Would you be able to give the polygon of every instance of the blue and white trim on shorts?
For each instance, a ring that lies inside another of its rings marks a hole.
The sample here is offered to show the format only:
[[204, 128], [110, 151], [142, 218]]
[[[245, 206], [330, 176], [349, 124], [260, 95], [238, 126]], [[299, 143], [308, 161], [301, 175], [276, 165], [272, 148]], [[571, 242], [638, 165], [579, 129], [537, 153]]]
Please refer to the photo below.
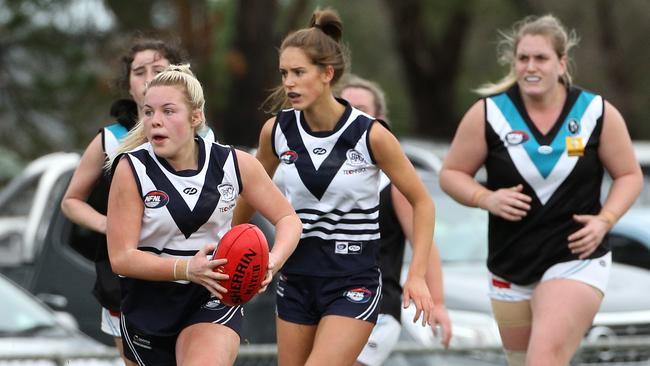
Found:
[[368, 321], [370, 317], [375, 315], [377, 309], [380, 302], [382, 291], [382, 280], [381, 271], [377, 268], [378, 274], [378, 281], [379, 283], [375, 291], [375, 295], [369, 306], [359, 315], [355, 317], [355, 319], [364, 320]]
[[109, 335], [113, 337], [121, 337], [120, 322], [120, 316], [118, 312], [115, 316], [111, 311], [106, 308], [102, 307], [101, 314], [101, 331], [104, 333]]
[[543, 282], [554, 279], [569, 279], [581, 282], [591, 286], [600, 291], [603, 295], [605, 294], [612, 262], [611, 252], [597, 258], [571, 261], [559, 263], [552, 266], [544, 273], [540, 281], [530, 285], [523, 286], [517, 285], [491, 273], [489, 279], [489, 297], [494, 300], [510, 302], [525, 301], [530, 300], [536, 287]]

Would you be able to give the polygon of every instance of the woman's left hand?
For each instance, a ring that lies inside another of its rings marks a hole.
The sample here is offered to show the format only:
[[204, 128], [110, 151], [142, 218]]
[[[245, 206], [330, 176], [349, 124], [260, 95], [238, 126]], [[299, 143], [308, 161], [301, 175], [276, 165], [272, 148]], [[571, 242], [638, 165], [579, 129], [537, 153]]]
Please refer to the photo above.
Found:
[[444, 304], [434, 304], [429, 322], [435, 337], [440, 337], [441, 344], [446, 348], [448, 348], [452, 337], [452, 328], [450, 319], [446, 308]]
[[403, 287], [403, 305], [406, 309], [412, 299], [416, 307], [416, 312], [413, 320], [414, 324], [422, 315], [422, 325], [425, 326], [429, 320], [433, 306], [433, 302], [426, 283], [423, 277], [417, 276], [411, 276], [409, 275]]
[[269, 253], [268, 269], [264, 279], [262, 283], [262, 286], [258, 292], [259, 293], [261, 293], [265, 291], [270, 283], [271, 283], [273, 276], [275, 272], [274, 270], [276, 265], [276, 262], [274, 257], [272, 253]]
[[569, 244], [568, 246], [573, 254], [578, 254], [580, 259], [585, 259], [595, 251], [605, 235], [611, 228], [610, 223], [602, 217], [595, 215], [573, 215], [573, 219], [577, 222], [584, 225], [581, 229], [571, 234], [568, 238]]

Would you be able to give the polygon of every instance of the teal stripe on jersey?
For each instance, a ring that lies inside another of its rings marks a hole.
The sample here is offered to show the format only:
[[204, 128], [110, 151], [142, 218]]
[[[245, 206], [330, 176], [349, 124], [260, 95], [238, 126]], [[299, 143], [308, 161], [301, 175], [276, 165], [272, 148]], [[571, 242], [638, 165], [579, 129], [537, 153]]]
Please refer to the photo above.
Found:
[[541, 154], [539, 151], [540, 145], [519, 112], [505, 92], [492, 98], [495, 103], [506, 119], [513, 131], [523, 131], [528, 134], [529, 140], [523, 143], [523, 147], [543, 178], [547, 178], [553, 170], [562, 155], [566, 149], [566, 137], [574, 134], [569, 131], [568, 125], [571, 120], [580, 122], [587, 108], [596, 95], [589, 93], [582, 91], [571, 110], [567, 115], [557, 134], [551, 143], [552, 151], [548, 154]]
[[106, 129], [110, 131], [118, 140], [120, 140], [128, 133], [128, 129], [122, 125], [118, 123], [115, 123], [111, 125], [106, 127]]
[[[581, 127], [581, 121], [585, 112], [591, 103], [595, 96], [596, 95], [583, 91], [582, 91], [576, 100], [572, 108], [566, 117], [557, 136], [555, 137], [554, 141], [559, 140], [564, 151], [566, 147], [566, 137], [579, 134]], [[579, 129], [572, 133], [569, 129], [569, 124], [572, 120], [578, 123]]]

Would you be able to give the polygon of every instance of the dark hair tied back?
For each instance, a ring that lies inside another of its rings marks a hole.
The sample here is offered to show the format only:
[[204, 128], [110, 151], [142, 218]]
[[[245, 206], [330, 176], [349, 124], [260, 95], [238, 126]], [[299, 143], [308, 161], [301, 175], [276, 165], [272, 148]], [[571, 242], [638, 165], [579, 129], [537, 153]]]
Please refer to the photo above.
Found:
[[309, 24], [309, 26], [319, 29], [338, 43], [342, 37], [342, 30], [343, 26], [338, 15], [334, 10], [330, 9], [326, 9], [324, 10], [316, 10], [313, 14]]
[[119, 99], [113, 103], [110, 109], [110, 115], [119, 123], [129, 130], [136, 124], [138, 116], [138, 108], [136, 102], [131, 99]]

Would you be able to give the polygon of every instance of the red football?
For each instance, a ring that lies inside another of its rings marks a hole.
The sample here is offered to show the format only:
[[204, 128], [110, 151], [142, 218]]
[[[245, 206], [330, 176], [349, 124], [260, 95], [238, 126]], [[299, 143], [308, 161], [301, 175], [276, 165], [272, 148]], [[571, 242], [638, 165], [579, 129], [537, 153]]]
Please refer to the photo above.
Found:
[[228, 263], [214, 270], [229, 275], [229, 279], [219, 283], [229, 291], [223, 295], [222, 303], [232, 306], [244, 304], [254, 297], [260, 289], [268, 268], [269, 250], [268, 244], [264, 235], [258, 227], [252, 224], [240, 224], [232, 228], [222, 237], [213, 258], [228, 258]]

